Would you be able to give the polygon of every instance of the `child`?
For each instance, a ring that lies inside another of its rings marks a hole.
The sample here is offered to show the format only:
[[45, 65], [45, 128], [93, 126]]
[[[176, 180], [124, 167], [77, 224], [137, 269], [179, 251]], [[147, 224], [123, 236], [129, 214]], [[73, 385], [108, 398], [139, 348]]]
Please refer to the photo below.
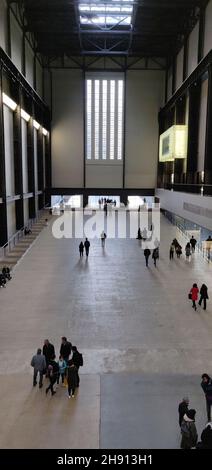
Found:
[[57, 380], [57, 384], [59, 384], [60, 376], [62, 377], [62, 384], [64, 384], [64, 379], [67, 365], [65, 361], [61, 355], [60, 354], [58, 363], [59, 369]]

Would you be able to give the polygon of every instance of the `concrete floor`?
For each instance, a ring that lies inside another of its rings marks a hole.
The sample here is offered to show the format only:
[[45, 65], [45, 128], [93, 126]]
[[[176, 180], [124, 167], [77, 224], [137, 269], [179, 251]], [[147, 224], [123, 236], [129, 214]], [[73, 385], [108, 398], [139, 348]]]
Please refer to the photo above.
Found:
[[[209, 297], [212, 290], [212, 267], [196, 252], [189, 264], [185, 259], [169, 261], [169, 244], [177, 232], [162, 216], [160, 259], [156, 269], [151, 262], [150, 269], [145, 268], [144, 257], [137, 240], [107, 240], [104, 254], [98, 240], [92, 241], [89, 261], [79, 260], [78, 251], [79, 240], [58, 240], [52, 237], [51, 226], [45, 227], [31, 248], [16, 267], [13, 279], [6, 289], [0, 289], [0, 422], [5, 424], [0, 427], [0, 448], [179, 448], [180, 438], [178, 424], [177, 407], [183, 395], [189, 394], [192, 406], [197, 410], [197, 427], [200, 434], [206, 421], [204, 397], [200, 387], [200, 377], [203, 372], [211, 373], [212, 342], [212, 305], [210, 301], [206, 312], [199, 308], [194, 312], [186, 296], [193, 282], [206, 283], [209, 288]], [[81, 384], [75, 399], [68, 400], [66, 389], [59, 386], [55, 397], [46, 396], [44, 390], [32, 388], [32, 369], [29, 364], [37, 348], [41, 347], [45, 338], [53, 342], [58, 353], [61, 335], [66, 335], [84, 354], [84, 366], [81, 370]]]

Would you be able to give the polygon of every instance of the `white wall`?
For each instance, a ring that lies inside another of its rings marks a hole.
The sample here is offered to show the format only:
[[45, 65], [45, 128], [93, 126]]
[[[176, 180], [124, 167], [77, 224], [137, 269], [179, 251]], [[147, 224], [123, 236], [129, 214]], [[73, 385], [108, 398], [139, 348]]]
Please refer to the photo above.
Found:
[[23, 119], [21, 119], [21, 125], [22, 145], [22, 163], [23, 183], [23, 193], [27, 193], [28, 191], [28, 170], [27, 151], [27, 124], [25, 120]]
[[34, 166], [35, 184], [35, 191], [39, 190], [38, 189], [38, 161], [37, 148], [38, 132], [34, 127]]
[[36, 90], [39, 96], [42, 98], [43, 92], [42, 82], [43, 80], [42, 72], [42, 68], [37, 59], [36, 61]]
[[26, 79], [30, 84], [33, 88], [33, 52], [28, 42], [29, 41], [25, 41], [25, 47], [26, 65]]
[[0, 46], [6, 53], [7, 51], [7, 8], [6, 1], [4, 0], [0, 0]]
[[29, 199], [26, 199], [23, 201], [24, 205], [24, 225], [27, 225], [27, 223], [29, 219]]
[[95, 188], [121, 188], [123, 184], [123, 164], [118, 162], [112, 164], [108, 163], [104, 164], [100, 163], [94, 164], [96, 163], [90, 163], [86, 164], [86, 187]]
[[7, 221], [8, 235], [8, 239], [12, 237], [16, 232], [16, 218], [15, 207], [15, 203], [14, 201], [7, 204]]
[[15, 195], [15, 190], [14, 167], [14, 156], [13, 133], [13, 113], [7, 106], [3, 105], [4, 125], [4, 134], [5, 156], [5, 160], [6, 182], [6, 194], [7, 196], [11, 196]]
[[17, 67], [19, 71], [22, 71], [22, 32], [19, 26], [12, 13], [10, 13], [11, 29], [11, 59], [16, 67]]
[[126, 96], [126, 119], [125, 168], [125, 186], [128, 188], [154, 188], [156, 183], [158, 152], [158, 112], [163, 103], [165, 73], [161, 71], [127, 71]]
[[188, 46], [188, 70], [187, 68], [188, 76], [189, 76], [196, 67], [198, 62], [198, 44], [199, 26], [199, 22], [197, 22], [189, 37]]
[[167, 99], [168, 101], [171, 97], [172, 95], [172, 68], [170, 67], [168, 71], [168, 75], [167, 90]]
[[208, 3], [208, 4], [206, 8], [205, 23], [205, 29], [204, 48], [204, 55], [205, 55], [211, 50], [212, 46], [212, 0]]
[[[212, 210], [211, 197], [207, 197], [198, 195], [191, 194], [158, 189], [156, 192], [156, 196], [160, 198], [161, 209], [162, 208], [174, 213], [210, 230], [212, 230]], [[184, 204], [189, 204], [190, 206], [185, 209]]]
[[203, 171], [204, 169], [205, 146], [206, 128], [207, 109], [208, 87], [208, 80], [206, 80], [202, 82], [201, 91], [201, 95], [200, 112], [199, 131], [198, 152], [198, 166], [197, 170], [199, 171]]
[[176, 65], [176, 89], [180, 87], [183, 81], [183, 64], [184, 52], [184, 48], [182, 48], [179, 52], [177, 56]]
[[52, 133], [52, 181], [53, 187], [83, 187], [84, 152], [83, 108], [83, 82], [82, 71], [78, 70], [59, 70], [53, 72], [53, 110]]

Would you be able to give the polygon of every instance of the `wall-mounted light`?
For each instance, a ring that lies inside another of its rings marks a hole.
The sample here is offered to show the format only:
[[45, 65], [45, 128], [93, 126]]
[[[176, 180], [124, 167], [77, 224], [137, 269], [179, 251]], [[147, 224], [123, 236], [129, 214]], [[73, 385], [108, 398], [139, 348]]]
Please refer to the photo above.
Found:
[[204, 191], [204, 189], [202, 185], [201, 190], [201, 194], [203, 197]]
[[40, 124], [35, 120], [33, 120], [33, 125], [36, 130], [38, 130], [40, 128]]
[[30, 116], [27, 112], [22, 109], [21, 110], [21, 116], [27, 123], [30, 119]]
[[2, 96], [3, 102], [6, 106], [7, 106], [13, 111], [15, 111], [17, 107], [17, 104], [7, 95], [3, 92]]
[[175, 183], [174, 182], [174, 173], [172, 173], [171, 176], [171, 184]]
[[47, 131], [44, 127], [42, 131], [44, 136], [46, 136], [48, 132]]

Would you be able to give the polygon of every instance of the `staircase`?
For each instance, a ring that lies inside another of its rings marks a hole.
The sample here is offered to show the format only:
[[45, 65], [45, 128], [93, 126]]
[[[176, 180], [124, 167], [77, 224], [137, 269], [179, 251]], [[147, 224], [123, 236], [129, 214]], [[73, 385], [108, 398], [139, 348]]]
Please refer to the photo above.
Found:
[[[31, 234], [25, 236], [24, 234], [10, 251], [9, 250], [3, 258], [4, 259], [0, 259], [0, 272], [4, 266], [5, 266], [9, 267], [11, 271], [14, 267], [23, 256], [30, 247], [45, 226], [45, 218], [46, 220], [48, 214], [44, 213], [37, 222], [34, 223], [30, 228], [32, 232]], [[48, 219], [49, 221], [49, 216]]]

